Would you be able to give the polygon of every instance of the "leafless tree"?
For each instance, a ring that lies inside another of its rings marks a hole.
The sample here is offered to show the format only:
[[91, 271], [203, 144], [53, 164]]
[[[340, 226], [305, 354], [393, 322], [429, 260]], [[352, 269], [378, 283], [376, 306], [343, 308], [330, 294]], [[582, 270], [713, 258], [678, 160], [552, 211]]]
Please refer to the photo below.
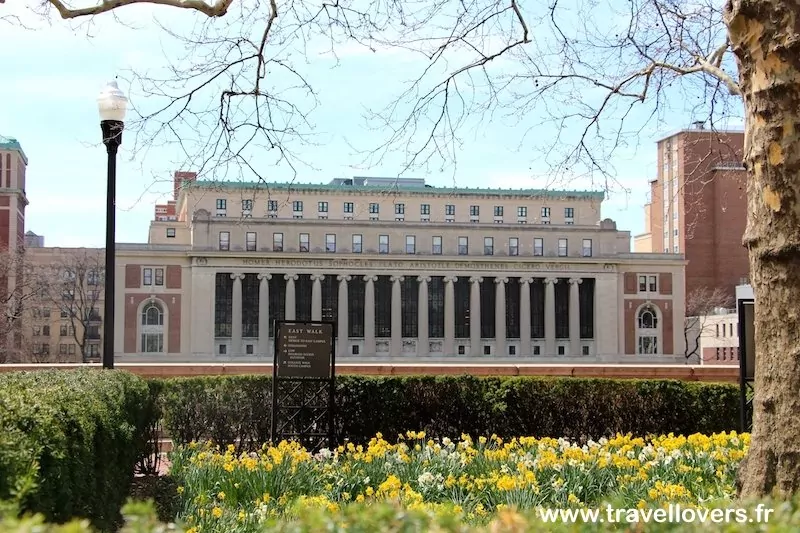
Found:
[[693, 291], [686, 296], [686, 305], [684, 330], [685, 346], [685, 356], [687, 360], [695, 358], [699, 361], [703, 356], [700, 350], [701, 338], [709, 329], [709, 316], [715, 314], [718, 309], [730, 310], [734, 305], [734, 298], [728, 293], [720, 288], [711, 289], [707, 287], [701, 287]]
[[[44, 302], [52, 307], [54, 312], [59, 313], [61, 318], [60, 331], [61, 337], [68, 337], [75, 341], [82, 361], [87, 362], [99, 356], [99, 345], [102, 320], [100, 308], [104, 292], [104, 251], [95, 249], [64, 250], [52, 263], [38, 266], [35, 271], [40, 293]], [[91, 346], [96, 346], [97, 351], [93, 352]]]
[[[153, 109], [137, 108], [142, 118], [134, 127], [138, 148], [171, 141], [201, 172], [210, 168], [242, 168], [260, 176], [244, 154], [248, 145], [275, 152], [275, 161], [296, 164], [294, 145], [313, 141], [308, 117], [315, 104], [315, 93], [303, 74], [303, 48], [311, 36], [328, 40], [333, 48], [344, 41], [372, 48], [393, 47], [419, 54], [421, 73], [387, 107], [371, 114], [372, 124], [387, 138], [367, 154], [370, 160], [401, 149], [408, 166], [452, 163], [463, 135], [486, 119], [522, 120], [529, 128], [519, 147], [540, 156], [553, 183], [585, 175], [611, 190], [616, 173], [609, 161], [624, 148], [635, 146], [646, 125], [676, 111], [691, 112], [713, 130], [743, 110], [746, 133], [744, 164], [747, 170], [748, 225], [743, 240], [749, 251], [756, 306], [757, 369], [752, 446], [741, 470], [741, 496], [755, 496], [776, 491], [785, 495], [800, 490], [800, 417], [796, 408], [800, 377], [795, 363], [800, 357], [800, 328], [785, 326], [793, 317], [800, 280], [800, 228], [798, 210], [800, 155], [800, 40], [796, 23], [799, 0], [553, 0], [522, 6], [515, 0], [396, 0], [389, 2], [347, 0], [317, 4], [295, 0], [236, 2], [232, 0], [123, 0], [71, 7], [60, 0], [43, 0], [43, 7], [53, 7], [64, 19], [79, 19], [142, 3], [159, 4], [208, 16], [180, 38], [186, 46], [186, 56], [174, 57], [164, 78], [141, 74], [132, 80], [149, 102], [166, 102]], [[279, 70], [291, 76], [292, 84], [275, 74]]]
[[29, 360], [29, 348], [23, 339], [24, 315], [25, 308], [37, 297], [36, 290], [36, 280], [31, 274], [31, 269], [26, 260], [23, 249], [19, 247], [18, 251], [10, 251], [0, 252], [0, 302], [3, 312], [3, 319], [0, 323], [0, 363], [24, 362]]

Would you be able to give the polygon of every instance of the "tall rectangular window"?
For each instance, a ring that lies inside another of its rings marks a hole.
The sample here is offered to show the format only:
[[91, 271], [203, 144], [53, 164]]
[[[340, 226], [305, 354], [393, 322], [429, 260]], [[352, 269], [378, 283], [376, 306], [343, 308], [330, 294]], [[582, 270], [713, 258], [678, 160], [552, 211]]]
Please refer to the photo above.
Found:
[[362, 253], [363, 238], [361, 234], [352, 234], [352, 253]]
[[377, 203], [370, 203], [369, 206], [369, 213], [372, 214], [379, 214], [379, 204]]
[[548, 207], [542, 207], [541, 210], [541, 217], [544, 218], [549, 218], [550, 216], [550, 208]]
[[283, 233], [273, 233], [273, 252], [283, 252], [284, 237]]
[[268, 200], [267, 205], [267, 207], [268, 211], [272, 211], [273, 212], [278, 211], [278, 201], [276, 200]]
[[458, 239], [458, 255], [468, 255], [469, 250], [468, 249], [468, 237], [464, 236], [460, 236]]
[[534, 238], [534, 256], [543, 256], [543, 238]]
[[494, 247], [494, 241], [493, 237], [485, 237], [484, 240], [484, 255], [490, 256], [493, 255]]
[[520, 217], [527, 217], [527, 207], [523, 206], [521, 206], [517, 208], [517, 216]]
[[443, 253], [442, 246], [442, 236], [432, 236], [432, 248], [431, 253], [434, 255], [440, 255]]
[[504, 207], [502, 206], [494, 206], [494, 216], [498, 217], [502, 217], [504, 212]]
[[303, 210], [303, 202], [301, 201], [293, 201], [293, 211], [298, 212], [302, 212]]
[[454, 216], [455, 214], [455, 205], [453, 204], [447, 204], [445, 207], [445, 214], [449, 216]]
[[344, 210], [343, 208], [344, 213], [352, 214], [354, 211], [354, 203], [352, 202], [344, 202]]
[[420, 209], [420, 214], [423, 215], [430, 215], [430, 204], [421, 204]]
[[583, 239], [582, 242], [582, 256], [585, 257], [592, 257], [593, 252], [592, 239]]
[[143, 274], [143, 278], [142, 285], [147, 286], [148, 286], [152, 285], [152, 281], [153, 269], [151, 268], [143, 268], [142, 270]]
[[253, 203], [253, 199], [245, 199], [243, 200], [242, 201], [242, 210], [248, 212], [252, 210]]
[[416, 252], [416, 239], [414, 235], [407, 235], [406, 238], [406, 253], [409, 254], [415, 254]]
[[[154, 272], [155, 274], [155, 286], [164, 286], [164, 268], [155, 268]], [[90, 291], [96, 294], [90, 295], [90, 299], [96, 300], [100, 293], [96, 291]]]
[[216, 202], [216, 208], [219, 210], [225, 210], [226, 208], [226, 203], [227, 203], [226, 199], [217, 199]]
[[336, 234], [326, 234], [326, 253], [336, 253]]
[[320, 201], [319, 203], [318, 201], [318, 212], [325, 213], [329, 212], [328, 211], [328, 202], [324, 201]]
[[476, 205], [471, 205], [470, 208], [470, 216], [473, 217], [478, 217], [480, 214], [480, 206]]
[[395, 206], [395, 214], [398, 215], [404, 215], [405, 213], [405, 204], [403, 203], [396, 203]]
[[509, 256], [518, 256], [519, 254], [519, 238], [514, 237], [510, 237], [512, 238], [509, 238]]
[[228, 251], [230, 248], [230, 232], [225, 231], [219, 233], [219, 250], [224, 251]]
[[379, 254], [389, 254], [389, 235], [379, 235]]
[[246, 251], [257, 251], [257, 232], [246, 232]]
[[307, 233], [300, 233], [299, 236], [299, 252], [310, 252], [310, 235]]
[[558, 256], [560, 257], [564, 257], [568, 256], [568, 239], [564, 238], [559, 238], [558, 241]]

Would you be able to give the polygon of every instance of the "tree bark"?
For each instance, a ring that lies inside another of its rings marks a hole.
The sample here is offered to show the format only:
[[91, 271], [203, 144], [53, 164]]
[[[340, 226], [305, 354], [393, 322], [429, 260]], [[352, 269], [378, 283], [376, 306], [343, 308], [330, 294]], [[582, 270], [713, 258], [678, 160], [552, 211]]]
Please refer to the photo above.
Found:
[[754, 412], [750, 451], [740, 468], [737, 486], [740, 497], [745, 498], [774, 494], [779, 497], [789, 497], [800, 488], [800, 338], [798, 298], [800, 294], [800, 0], [728, 0], [725, 9], [725, 23], [739, 69], [741, 90], [745, 108], [745, 165], [749, 172], [748, 187], [748, 217], [743, 243], [749, 250], [751, 278], [755, 299], [755, 332], [756, 354]]

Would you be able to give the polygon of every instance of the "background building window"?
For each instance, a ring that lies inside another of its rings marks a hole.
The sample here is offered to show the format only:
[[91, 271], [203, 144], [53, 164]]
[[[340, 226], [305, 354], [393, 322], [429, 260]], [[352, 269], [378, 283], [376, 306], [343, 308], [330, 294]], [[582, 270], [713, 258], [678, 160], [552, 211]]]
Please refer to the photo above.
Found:
[[299, 236], [299, 252], [310, 252], [310, 235], [307, 233], [300, 233]]
[[484, 240], [484, 255], [489, 256], [493, 255], [494, 247], [494, 241], [493, 237], [485, 237]]
[[379, 235], [379, 254], [389, 254], [389, 235]]
[[534, 256], [543, 256], [543, 238], [534, 238]]
[[440, 255], [443, 253], [442, 246], [442, 236], [432, 236], [432, 255]]
[[464, 236], [458, 238], [458, 255], [468, 255], [469, 250], [468, 249], [468, 237]]
[[347, 213], [352, 214], [354, 211], [354, 203], [352, 202], [344, 202], [344, 213]]
[[257, 251], [257, 236], [256, 232], [246, 232], [246, 251]]
[[406, 253], [409, 254], [415, 254], [416, 252], [416, 240], [415, 236], [411, 235], [407, 235], [409, 236], [406, 236]]
[[175, 238], [176, 236], [176, 229], [174, 228], [166, 228], [166, 237], [169, 238]]
[[558, 241], [558, 256], [560, 257], [564, 257], [568, 256], [568, 239], [564, 238], [559, 238]]
[[363, 239], [362, 234], [353, 234], [352, 237], [352, 253], [362, 253]]
[[592, 243], [592, 239], [583, 239], [582, 242], [582, 256], [585, 257], [592, 257], [593, 251]]
[[219, 250], [224, 251], [228, 251], [230, 248], [230, 232], [219, 232]]
[[326, 252], [331, 253], [337, 252], [336, 251], [336, 235], [334, 234], [326, 234]]
[[283, 233], [273, 233], [273, 252], [283, 252], [284, 237]]
[[519, 238], [511, 237], [513, 238], [509, 238], [509, 256], [518, 256], [519, 254]]

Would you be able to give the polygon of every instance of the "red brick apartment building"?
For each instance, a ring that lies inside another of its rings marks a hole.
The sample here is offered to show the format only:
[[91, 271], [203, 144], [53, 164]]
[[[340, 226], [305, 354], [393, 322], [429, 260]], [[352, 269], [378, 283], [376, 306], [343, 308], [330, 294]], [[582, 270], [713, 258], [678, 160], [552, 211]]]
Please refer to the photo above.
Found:
[[650, 200], [645, 207], [645, 233], [634, 237], [635, 252], [670, 253], [683, 254], [688, 262], [685, 276], [687, 297], [701, 287], [720, 288], [733, 297], [736, 285], [742, 284], [748, 276], [749, 268], [748, 254], [742, 243], [746, 222], [747, 205], [746, 192], [746, 172], [742, 164], [744, 133], [734, 131], [712, 131], [699, 126], [672, 134], [658, 141], [658, 163], [657, 178], [651, 181]]

